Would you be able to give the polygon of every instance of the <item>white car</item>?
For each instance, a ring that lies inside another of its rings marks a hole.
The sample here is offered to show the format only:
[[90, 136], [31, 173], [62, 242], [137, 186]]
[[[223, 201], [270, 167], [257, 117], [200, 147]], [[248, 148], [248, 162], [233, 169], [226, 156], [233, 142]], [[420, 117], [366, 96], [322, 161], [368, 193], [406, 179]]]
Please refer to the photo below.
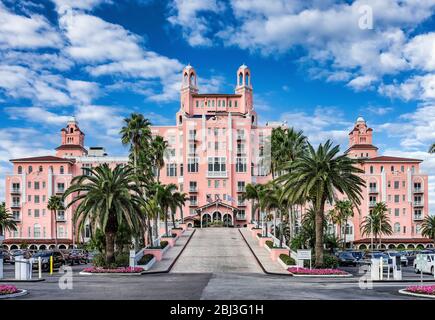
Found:
[[[414, 261], [414, 269], [415, 273], [420, 273], [421, 271], [424, 273], [428, 273], [434, 275], [435, 275], [435, 254], [418, 254], [416, 259]], [[421, 264], [419, 265], [421, 266], [417, 266], [419, 260], [419, 256], [423, 259]]]

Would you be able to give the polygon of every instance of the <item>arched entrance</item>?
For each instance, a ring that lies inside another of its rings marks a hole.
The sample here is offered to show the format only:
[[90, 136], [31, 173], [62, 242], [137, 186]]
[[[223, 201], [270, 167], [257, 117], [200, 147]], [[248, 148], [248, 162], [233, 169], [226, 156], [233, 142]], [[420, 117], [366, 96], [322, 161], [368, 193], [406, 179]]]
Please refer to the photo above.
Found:
[[222, 215], [219, 211], [215, 211], [214, 213], [213, 211], [213, 222], [216, 221], [222, 221]]
[[18, 246], [16, 245], [11, 245], [10, 248], [10, 250], [14, 250], [18, 249]]
[[224, 214], [223, 217], [223, 223], [225, 227], [231, 226], [233, 225], [232, 220], [232, 218], [230, 214]]
[[212, 220], [210, 214], [206, 213], [207, 214], [203, 214], [202, 219], [202, 225], [203, 227], [207, 227], [211, 222]]
[[46, 250], [47, 249], [46, 245], [40, 245], [39, 250]]
[[31, 250], [37, 250], [37, 246], [35, 245], [30, 245], [29, 248]]
[[63, 250], [67, 248], [66, 247], [65, 245], [59, 245], [58, 248]]

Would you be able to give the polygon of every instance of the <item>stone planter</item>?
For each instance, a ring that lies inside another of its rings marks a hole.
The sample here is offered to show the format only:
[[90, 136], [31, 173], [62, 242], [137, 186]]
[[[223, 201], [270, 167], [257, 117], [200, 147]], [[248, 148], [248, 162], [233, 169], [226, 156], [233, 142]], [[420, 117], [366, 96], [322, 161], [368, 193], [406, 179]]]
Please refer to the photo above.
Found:
[[175, 245], [177, 238], [178, 237], [161, 237], [161, 241], [166, 241], [168, 242], [168, 246], [173, 247]]
[[288, 265], [283, 262], [279, 257], [278, 255], [278, 263], [282, 266], [284, 270], [288, 270], [289, 267], [298, 267], [295, 265]]
[[157, 261], [161, 261], [165, 252], [169, 249], [170, 245], [169, 244], [163, 249], [144, 249], [143, 254], [153, 254], [156, 260]]
[[151, 268], [157, 260], [155, 256], [154, 258], [149, 261], [146, 265], [137, 265], [137, 267], [141, 267], [142, 268], [146, 271], [148, 271], [150, 268], [151, 270]]
[[180, 236], [184, 233], [184, 229], [172, 229], [171, 232], [172, 234], [176, 234], [178, 238]]
[[257, 233], [262, 233], [262, 229], [260, 228], [255, 228], [255, 227], [251, 229], [251, 232], [253, 238], [254, 236], [254, 239], [257, 235]]
[[260, 247], [264, 247], [267, 240], [268, 241], [272, 241], [272, 238], [270, 237], [260, 237], [256, 236], [258, 240], [259, 244]]
[[269, 248], [265, 243], [265, 247], [270, 253], [270, 259], [271, 257], [272, 261], [276, 261], [278, 260], [280, 255], [284, 253], [284, 254], [288, 254], [289, 250], [285, 248]]

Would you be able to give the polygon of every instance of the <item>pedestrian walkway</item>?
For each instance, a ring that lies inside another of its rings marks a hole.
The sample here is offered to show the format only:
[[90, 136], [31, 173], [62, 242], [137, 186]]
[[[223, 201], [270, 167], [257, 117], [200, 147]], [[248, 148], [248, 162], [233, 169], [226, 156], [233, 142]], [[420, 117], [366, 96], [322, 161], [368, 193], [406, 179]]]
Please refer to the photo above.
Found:
[[251, 232], [246, 228], [240, 228], [240, 232], [243, 236], [251, 249], [265, 270], [266, 272], [287, 275], [289, 275], [288, 271], [284, 270], [284, 268], [277, 262], [272, 261], [270, 257], [270, 253], [263, 247], [259, 247], [257, 239], [252, 237]]
[[170, 268], [188, 242], [193, 233], [194, 233], [195, 229], [187, 229], [179, 238], [175, 243], [174, 247], [168, 249], [164, 255], [162, 260], [155, 263], [150, 270], [144, 272], [144, 274], [148, 273], [163, 272], [168, 272]]
[[186, 248], [172, 269], [171, 273], [262, 273], [261, 269], [252, 253], [247, 246], [237, 228], [204, 228], [197, 230]]

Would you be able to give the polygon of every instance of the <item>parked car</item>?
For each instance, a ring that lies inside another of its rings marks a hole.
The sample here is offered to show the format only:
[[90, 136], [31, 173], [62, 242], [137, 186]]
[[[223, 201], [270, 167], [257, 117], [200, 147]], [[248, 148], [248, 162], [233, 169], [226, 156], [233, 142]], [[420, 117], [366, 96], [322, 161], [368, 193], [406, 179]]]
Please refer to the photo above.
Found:
[[71, 249], [69, 253], [68, 259], [68, 263], [72, 265], [76, 264], [74, 263], [80, 264], [84, 264], [88, 263], [88, 255], [86, 251], [82, 249]]
[[343, 251], [343, 252], [338, 253], [338, 257], [339, 265], [342, 266], [356, 266], [358, 261], [358, 260], [352, 253], [347, 251]]
[[388, 258], [395, 259], [398, 255], [400, 258], [400, 262], [402, 266], [406, 266], [408, 265], [408, 261], [407, 257], [406, 257], [404, 252], [392, 251], [387, 251], [384, 253], [390, 257]]
[[383, 268], [384, 270], [386, 269], [387, 271], [389, 266], [391, 272], [393, 269], [392, 263], [392, 259], [386, 254], [382, 252], [370, 252], [366, 254], [364, 259], [360, 262], [366, 264], [371, 264], [371, 259], [381, 259], [382, 257], [383, 264]]
[[35, 255], [31, 258], [34, 258], [33, 265], [33, 269], [37, 269], [38, 267], [38, 258], [41, 257], [42, 272], [43, 271], [49, 271], [50, 269], [50, 257], [53, 257], [53, 268], [58, 268], [65, 264], [66, 262], [64, 255], [59, 251], [47, 250], [46, 251], [42, 251], [35, 253]]
[[22, 255], [25, 259], [29, 259], [32, 255], [32, 254], [29, 250], [21, 249], [13, 249], [9, 251], [10, 255], [10, 259], [9, 261], [11, 264], [15, 264], [15, 257]]
[[10, 255], [9, 251], [5, 249], [0, 249], [0, 256], [2, 256], [3, 262], [4, 263], [10, 263], [11, 256]]
[[418, 256], [416, 260], [415, 258], [414, 265], [414, 269], [415, 273], [421, 273], [419, 272], [428, 273], [435, 275], [435, 254], [418, 254], [424, 259], [424, 263], [423, 263], [419, 266], [418, 267], [417, 262]]

